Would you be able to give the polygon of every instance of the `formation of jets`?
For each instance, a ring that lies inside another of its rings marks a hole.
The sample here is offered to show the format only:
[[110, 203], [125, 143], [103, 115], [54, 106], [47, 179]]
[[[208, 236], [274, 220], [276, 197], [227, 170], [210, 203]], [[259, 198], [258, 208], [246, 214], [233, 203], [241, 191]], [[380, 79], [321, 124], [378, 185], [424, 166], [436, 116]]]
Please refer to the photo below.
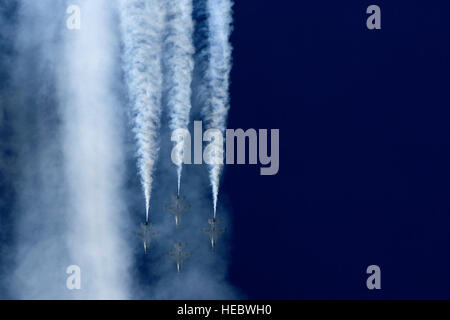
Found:
[[[176, 228], [178, 228], [180, 222], [180, 218], [182, 214], [191, 208], [191, 204], [185, 203], [185, 197], [178, 195], [176, 196], [172, 196], [172, 204], [164, 206], [166, 209], [174, 215]], [[211, 247], [213, 251], [215, 250], [216, 242], [220, 235], [225, 232], [228, 228], [219, 226], [220, 220], [213, 218], [215, 219], [208, 219], [209, 227], [201, 228], [200, 230], [209, 236], [211, 243]], [[152, 223], [144, 222], [140, 222], [141, 232], [137, 232], [136, 234], [143, 242], [145, 254], [147, 255], [151, 241], [159, 232], [154, 232], [152, 228]], [[168, 253], [169, 256], [175, 259], [178, 273], [181, 271], [181, 266], [186, 259], [191, 256], [191, 252], [185, 252], [184, 249], [188, 244], [177, 242], [173, 244], [174, 248], [174, 251]]]

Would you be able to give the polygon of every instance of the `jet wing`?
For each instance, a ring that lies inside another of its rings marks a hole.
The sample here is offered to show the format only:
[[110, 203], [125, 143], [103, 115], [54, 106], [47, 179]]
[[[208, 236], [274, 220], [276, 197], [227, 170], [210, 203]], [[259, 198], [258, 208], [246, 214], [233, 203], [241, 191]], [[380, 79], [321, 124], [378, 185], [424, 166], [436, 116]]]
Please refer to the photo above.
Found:
[[207, 227], [204, 227], [200, 229], [201, 231], [209, 235], [211, 235], [211, 231], [212, 231], [211, 229]]
[[188, 258], [193, 254], [191, 252], [187, 252], [183, 254], [182, 258], [183, 260]]
[[144, 240], [144, 234], [139, 232], [135, 232], [133, 233], [141, 239]]
[[184, 213], [184, 212], [189, 210], [191, 206], [189, 205], [184, 205], [186, 206], [182, 206], [179, 211], [181, 212], [179, 213]]
[[227, 227], [218, 227], [220, 228], [216, 228], [217, 232], [218, 235], [219, 233], [219, 235], [225, 232], [226, 230], [227, 232]]
[[153, 237], [157, 236], [159, 233], [160, 232], [152, 232], [150, 236]]
[[166, 209], [172, 213], [176, 215], [178, 215], [182, 213], [182, 211], [178, 209], [178, 208], [174, 206], [166, 205]]

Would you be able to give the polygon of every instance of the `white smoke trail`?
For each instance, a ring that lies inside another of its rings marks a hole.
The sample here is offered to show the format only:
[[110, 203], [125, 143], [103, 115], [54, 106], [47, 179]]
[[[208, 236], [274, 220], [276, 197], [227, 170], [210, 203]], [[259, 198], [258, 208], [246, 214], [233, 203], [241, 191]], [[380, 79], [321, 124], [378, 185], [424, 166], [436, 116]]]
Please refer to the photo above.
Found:
[[164, 12], [163, 7], [163, 0], [120, 0], [120, 6], [124, 47], [124, 68], [128, 85], [134, 121], [134, 130], [137, 146], [138, 168], [145, 197], [146, 215], [146, 222], [148, 219], [154, 166], [159, 152], [158, 139], [158, 133], [160, 124], [162, 91], [161, 48]]
[[114, 8], [110, 0], [84, 0], [78, 2], [81, 12], [81, 30], [66, 30], [63, 35], [65, 46], [62, 57], [62, 70], [58, 83], [63, 121], [64, 156], [65, 176], [68, 189], [68, 209], [71, 214], [69, 225], [70, 230], [67, 240], [72, 262], [81, 267], [84, 287], [73, 297], [88, 299], [123, 299], [129, 297], [127, 268], [130, 260], [126, 244], [121, 239], [121, 228], [127, 221], [122, 217], [125, 207], [122, 193], [124, 168], [123, 149], [123, 115], [120, 103], [114, 88], [120, 75], [119, 40], [115, 29]]
[[[169, 110], [170, 124], [170, 129], [173, 131], [180, 128], [187, 129], [191, 107], [191, 86], [193, 66], [194, 66], [193, 57], [194, 49], [192, 39], [193, 30], [192, 7], [192, 0], [166, 0], [167, 17], [166, 26], [166, 31], [164, 47], [165, 51], [164, 56], [164, 60], [166, 76], [167, 103]], [[178, 195], [180, 191], [182, 164], [180, 163], [177, 168], [178, 180]], [[178, 156], [183, 159], [184, 155], [183, 148]]]
[[[208, 92], [205, 93], [207, 101], [204, 103], [202, 111], [206, 121], [207, 127], [217, 129], [224, 133], [226, 128], [226, 121], [229, 108], [229, 76], [231, 68], [231, 59], [232, 47], [229, 39], [232, 28], [232, 0], [208, 0], [207, 5], [209, 37], [209, 45], [208, 50], [209, 64], [205, 76], [206, 85]], [[214, 164], [210, 166], [210, 177], [212, 188], [214, 212], [214, 218], [216, 214], [220, 175], [222, 168], [222, 164]]]

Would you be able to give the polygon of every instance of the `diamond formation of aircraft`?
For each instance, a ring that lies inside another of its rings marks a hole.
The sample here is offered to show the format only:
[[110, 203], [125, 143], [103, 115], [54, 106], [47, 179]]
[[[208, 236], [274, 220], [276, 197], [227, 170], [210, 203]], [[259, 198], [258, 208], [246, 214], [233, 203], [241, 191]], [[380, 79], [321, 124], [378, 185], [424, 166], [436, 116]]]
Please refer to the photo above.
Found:
[[183, 264], [184, 260], [191, 256], [191, 252], [185, 252], [184, 249], [187, 245], [187, 243], [183, 243], [177, 242], [173, 244], [173, 245], [175, 249], [174, 251], [168, 253], [169, 256], [175, 259], [177, 266], [177, 270], [179, 274], [181, 270], [181, 265]]
[[211, 242], [211, 246], [213, 250], [215, 249], [215, 245], [217, 240], [221, 234], [225, 232], [228, 229], [225, 227], [219, 227], [218, 225], [221, 221], [217, 219], [208, 219], [208, 222], [210, 226], [205, 228], [201, 228], [201, 232], [202, 231], [209, 235]]
[[166, 209], [172, 213], [173, 215], [174, 213], [175, 219], [176, 227], [178, 227], [180, 218], [183, 213], [191, 208], [191, 205], [187, 203], [183, 204], [185, 197], [183, 196], [178, 195], [176, 196], [172, 196], [173, 205], [166, 205]]
[[154, 237], [160, 233], [158, 232], [151, 231], [152, 223], [145, 222], [141, 222], [140, 224], [142, 231], [143, 232], [137, 232], [135, 233], [143, 242], [145, 253], [147, 256], [148, 252], [149, 246], [152, 239]]

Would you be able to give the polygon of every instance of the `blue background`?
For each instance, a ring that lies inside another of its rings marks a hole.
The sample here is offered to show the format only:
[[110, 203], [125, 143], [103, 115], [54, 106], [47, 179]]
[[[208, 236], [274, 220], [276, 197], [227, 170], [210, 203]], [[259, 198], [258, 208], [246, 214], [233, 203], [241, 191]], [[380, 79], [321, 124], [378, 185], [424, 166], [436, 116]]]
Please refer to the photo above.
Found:
[[[230, 281], [251, 298], [277, 299], [354, 298], [374, 299], [407, 298], [449, 298], [450, 272], [450, 114], [449, 110], [450, 66], [450, 3], [446, 1], [267, 1], [245, 0], [235, 2], [233, 42], [234, 47], [229, 128], [280, 128], [280, 170], [277, 176], [259, 176], [259, 166], [227, 166], [221, 189], [232, 200], [233, 222]], [[366, 8], [372, 4], [380, 5], [382, 14], [382, 30], [366, 29]], [[381, 267], [381, 290], [368, 290], [366, 268], [373, 263]]]
[[[233, 60], [230, 110], [228, 128], [280, 129], [280, 172], [274, 176], [260, 176], [258, 165], [226, 165], [221, 186], [221, 194], [232, 214], [229, 236], [230, 252], [229, 281], [249, 299], [415, 299], [419, 298], [450, 299], [450, 54], [450, 4], [447, 0], [345, 1], [288, 1], [236, 0], [234, 5]], [[0, 169], [0, 226], [0, 274], [11, 262], [9, 256], [14, 246], [14, 218], [11, 213], [16, 200], [10, 182]], [[10, 80], [6, 72], [10, 57], [15, 54], [11, 46], [15, 34], [3, 29], [0, 33], [0, 91]], [[367, 7], [373, 4], [380, 5], [382, 14], [382, 30], [366, 29]], [[373, 264], [381, 266], [381, 290], [368, 290], [366, 268]], [[12, 128], [4, 127], [0, 129], [0, 153], [8, 159], [12, 151], [2, 144], [12, 136]], [[24, 86], [35, 88], [41, 79], [30, 78]], [[4, 16], [16, 9], [12, 0], [3, 11]], [[8, 297], [4, 284], [0, 282], [0, 297]], [[11, 14], [11, 23], [16, 23], [16, 16]], [[20, 164], [10, 161], [11, 166], [18, 168]], [[129, 167], [135, 168], [134, 158]], [[32, 58], [28, 64], [37, 65]]]

